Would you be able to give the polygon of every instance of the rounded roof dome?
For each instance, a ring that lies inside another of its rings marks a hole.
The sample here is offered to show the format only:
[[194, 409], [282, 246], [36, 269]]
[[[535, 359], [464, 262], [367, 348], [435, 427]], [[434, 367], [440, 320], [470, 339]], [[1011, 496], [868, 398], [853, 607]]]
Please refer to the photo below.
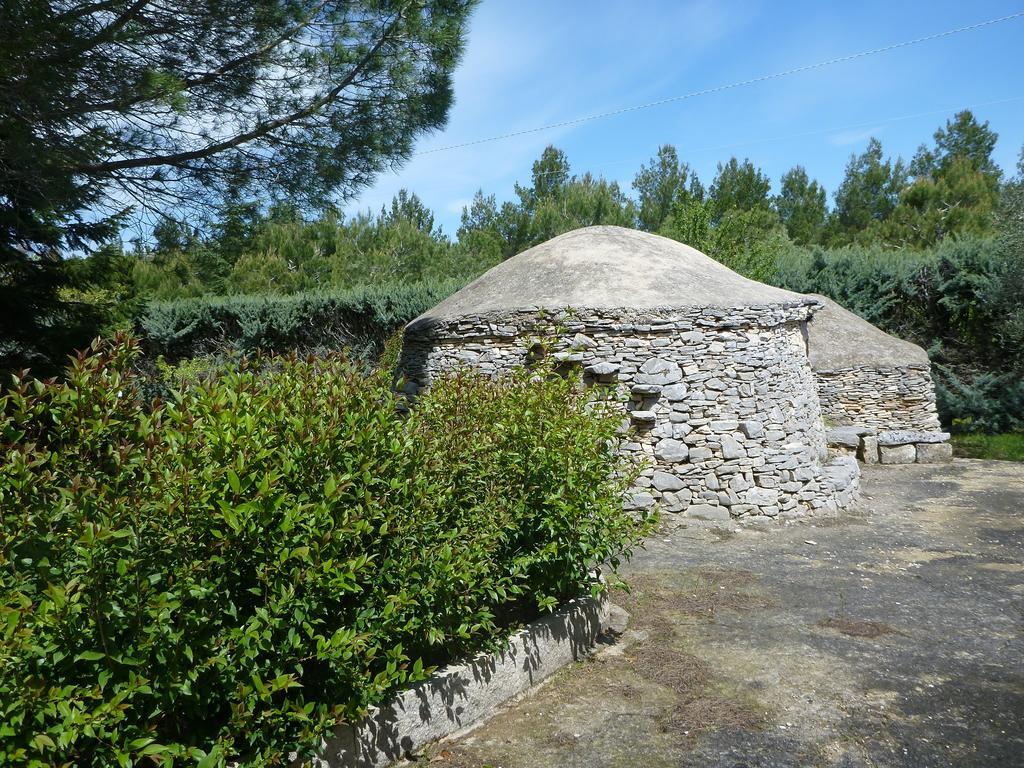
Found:
[[481, 315], [539, 308], [557, 310], [569, 307], [596, 309], [629, 308], [735, 307], [772, 304], [810, 304], [808, 297], [747, 279], [695, 249], [669, 238], [615, 226], [592, 226], [567, 232], [500, 263], [414, 321], [447, 320], [468, 315]]
[[886, 333], [869, 322], [825, 296], [812, 294], [823, 306], [813, 316], [808, 324], [808, 353], [812, 370], [835, 370], [854, 367], [879, 368], [928, 364], [929, 360], [926, 351], [917, 345]]

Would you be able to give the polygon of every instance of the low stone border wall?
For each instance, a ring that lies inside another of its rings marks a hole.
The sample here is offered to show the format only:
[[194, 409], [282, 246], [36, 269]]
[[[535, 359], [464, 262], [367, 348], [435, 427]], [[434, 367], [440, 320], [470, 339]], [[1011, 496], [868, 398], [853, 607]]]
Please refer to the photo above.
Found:
[[325, 741], [311, 764], [317, 768], [380, 768], [492, 715], [498, 706], [539, 683], [562, 667], [588, 655], [598, 638], [609, 626], [609, 601], [604, 595], [598, 600], [583, 598], [571, 601], [559, 610], [535, 621], [513, 635], [505, 652], [482, 654], [466, 663], [445, 667], [426, 680], [401, 693], [388, 705], [373, 709], [365, 720], [356, 726], [341, 725], [330, 740]]

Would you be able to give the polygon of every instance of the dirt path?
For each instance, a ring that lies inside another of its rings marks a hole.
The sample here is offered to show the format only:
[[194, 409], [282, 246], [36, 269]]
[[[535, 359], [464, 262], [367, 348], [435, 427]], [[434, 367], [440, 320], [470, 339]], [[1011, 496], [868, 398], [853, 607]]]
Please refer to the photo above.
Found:
[[524, 768], [544, 766], [716, 766], [732, 768], [764, 766], [1024, 766], [1024, 464], [957, 460], [953, 465], [868, 468], [859, 510], [830, 520], [759, 531], [728, 532], [687, 526], [663, 531], [628, 567], [633, 593], [615, 597], [632, 615], [627, 631], [592, 659], [564, 671], [534, 695], [510, 707], [462, 739], [435, 747], [421, 758], [438, 766]]

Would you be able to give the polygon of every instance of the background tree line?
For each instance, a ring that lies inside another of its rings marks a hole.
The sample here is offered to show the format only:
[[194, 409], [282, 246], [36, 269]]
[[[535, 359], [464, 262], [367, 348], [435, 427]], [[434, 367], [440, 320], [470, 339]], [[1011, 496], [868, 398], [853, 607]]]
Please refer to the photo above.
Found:
[[[179, 359], [224, 345], [323, 348], [345, 339], [344, 329], [325, 323], [323, 332], [295, 320], [295, 306], [346, 307], [346, 323], [365, 306], [367, 320], [357, 336], [371, 350], [380, 346], [377, 339], [496, 263], [563, 232], [587, 225], [611, 224], [654, 232], [690, 244], [747, 276], [793, 290], [826, 293], [886, 329], [926, 346], [932, 355], [944, 419], [965, 428], [995, 430], [1020, 428], [1024, 411], [1024, 283], [1024, 204], [1024, 152], [1015, 171], [1006, 175], [991, 159], [998, 135], [965, 110], [944, 123], [908, 162], [887, 156], [876, 138], [848, 161], [842, 181], [832, 196], [798, 164], [782, 176], [774, 192], [771, 179], [749, 159], [729, 158], [706, 184], [672, 145], [665, 145], [635, 173], [631, 190], [589, 172], [575, 173], [563, 151], [549, 145], [532, 165], [530, 181], [516, 185], [513, 199], [502, 202], [480, 189], [465, 208], [454, 238], [440, 230], [432, 213], [413, 192], [402, 190], [384, 209], [346, 216], [333, 209], [311, 217], [293, 202], [262, 203], [231, 187], [207, 220], [161, 217], [150, 242], [107, 240], [88, 257], [66, 261], [69, 279], [61, 294], [89, 307], [103, 332], [135, 326], [153, 341], [153, 352]], [[333, 294], [330, 300], [308, 299], [282, 304], [266, 297]], [[372, 289], [373, 301], [367, 305], [363, 288]]]
[[[137, 243], [125, 253], [117, 244], [107, 243], [96, 256], [105, 264], [101, 271], [76, 263], [81, 284], [103, 288], [102, 274], [114, 275], [109, 287], [145, 298], [171, 299], [210, 294], [280, 294], [442, 278], [468, 278], [502, 260], [565, 231], [588, 225], [611, 224], [655, 232], [685, 242], [756, 279], [773, 281], [779, 254], [796, 246], [834, 249], [856, 245], [901, 252], [927, 250], [952, 237], [992, 237], [1000, 230], [1000, 210], [1013, 206], [1021, 174], [1007, 180], [991, 157], [998, 135], [965, 110], [936, 131], [931, 145], [922, 144], [910, 163], [886, 157], [880, 142], [873, 138], [862, 153], [851, 156], [830, 208], [826, 191], [800, 164], [783, 174], [773, 195], [771, 180], [748, 159], [729, 158], [707, 186], [672, 145], [664, 145], [634, 176], [631, 195], [617, 183], [588, 173], [574, 174], [565, 153], [550, 145], [533, 165], [529, 184], [516, 184], [514, 199], [499, 204], [495, 195], [479, 190], [464, 211], [454, 239], [435, 226], [434, 217], [415, 194], [403, 189], [387, 208], [346, 217], [332, 210], [309, 220], [296, 205], [281, 201], [264, 207], [232, 190], [210, 221], [194, 222], [167, 216], [154, 229], [152, 243]], [[108, 261], [124, 267], [111, 271]]]

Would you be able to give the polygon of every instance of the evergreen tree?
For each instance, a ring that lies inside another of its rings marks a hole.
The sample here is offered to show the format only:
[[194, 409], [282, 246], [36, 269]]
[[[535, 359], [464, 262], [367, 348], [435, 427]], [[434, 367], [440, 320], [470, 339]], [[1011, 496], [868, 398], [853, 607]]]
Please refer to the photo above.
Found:
[[718, 223], [727, 211], [735, 209], [747, 211], [760, 208], [767, 209], [769, 204], [770, 179], [757, 168], [747, 158], [741, 163], [733, 156], [725, 165], [719, 163], [716, 177], [708, 191], [713, 222]]
[[774, 206], [790, 238], [797, 244], [806, 245], [820, 242], [823, 234], [828, 214], [825, 189], [815, 180], [811, 180], [803, 167], [798, 165], [782, 175], [779, 195], [774, 198]]
[[468, 256], [488, 265], [496, 263], [507, 256], [504, 251], [505, 243], [499, 228], [499, 214], [495, 195], [484, 195], [482, 190], [477, 190], [469, 207], [463, 206], [457, 237], [459, 246]]
[[[1007, 243], [1008, 249], [1019, 255], [1020, 260], [1024, 264], [1024, 146], [1022, 146], [1016, 168], [1016, 176], [1004, 185], [1000, 205], [996, 219], [996, 225], [1002, 239]], [[1024, 324], [1024, 315], [1020, 320]]]
[[687, 197], [677, 201], [657, 234], [671, 238], [706, 253], [710, 250], [712, 231], [712, 215], [709, 201]]
[[434, 214], [422, 202], [418, 196], [402, 188], [393, 199], [390, 206], [390, 210], [382, 209], [381, 220], [384, 225], [393, 224], [401, 220], [405, 220], [426, 234], [434, 235]]
[[0, 11], [5, 43], [0, 48], [0, 261], [1, 349], [23, 351], [26, 358], [52, 359], [74, 322], [57, 293], [66, 276], [60, 261], [70, 251], [86, 249], [114, 234], [132, 206], [158, 211], [170, 206], [206, 214], [240, 178], [245, 191], [292, 199], [308, 209], [323, 206], [366, 185], [382, 169], [409, 156], [415, 137], [444, 124], [452, 99], [452, 73], [460, 55], [471, 0], [353, 0], [340, 4], [315, 0], [183, 0], [169, 4], [128, 0], [7, 2]]
[[894, 162], [884, 158], [881, 143], [873, 137], [863, 153], [851, 156], [846, 168], [845, 176], [835, 194], [835, 208], [829, 218], [826, 237], [832, 245], [840, 245], [867, 240], [874, 236], [877, 225], [889, 218], [899, 201], [899, 196], [907, 181], [907, 172], [902, 160], [898, 159]]
[[649, 165], [642, 165], [632, 184], [638, 195], [638, 224], [641, 229], [651, 232], [657, 232], [669, 216], [674, 205], [685, 202], [687, 198], [694, 197], [703, 198], [704, 191], [696, 174], [686, 162], [680, 162], [676, 149], [671, 145], [667, 144], [659, 147], [657, 156], [651, 160]]
[[928, 247], [953, 234], [986, 234], [992, 229], [995, 212], [999, 204], [1001, 171], [991, 157], [998, 137], [986, 124], [979, 124], [970, 111], [962, 111], [935, 132], [933, 149], [922, 145], [910, 166], [913, 181], [901, 191], [899, 203], [887, 221], [878, 227], [878, 237], [887, 245], [899, 247]]
[[934, 134], [935, 146], [934, 156], [937, 170], [940, 175], [946, 173], [957, 158], [964, 158], [974, 170], [980, 171], [993, 186], [998, 186], [1002, 173], [992, 157], [999, 135], [991, 130], [988, 123], [979, 124], [970, 109], [958, 113]]
[[540, 158], [533, 163], [531, 170], [531, 179], [532, 183], [530, 187], [523, 187], [517, 184], [515, 190], [520, 199], [521, 206], [529, 212], [533, 212], [539, 202], [544, 199], [559, 199], [570, 177], [570, 164], [564, 152], [549, 144], [544, 150]]

